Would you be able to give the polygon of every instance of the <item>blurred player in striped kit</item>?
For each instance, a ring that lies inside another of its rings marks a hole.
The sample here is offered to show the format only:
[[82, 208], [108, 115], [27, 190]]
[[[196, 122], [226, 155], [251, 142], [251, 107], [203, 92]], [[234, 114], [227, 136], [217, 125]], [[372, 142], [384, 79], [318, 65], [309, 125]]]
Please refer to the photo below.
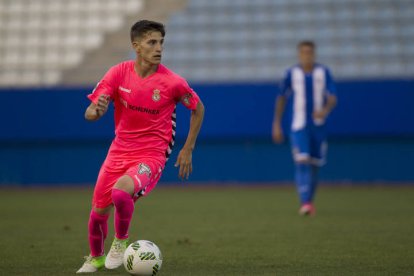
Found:
[[313, 203], [318, 181], [318, 169], [325, 164], [325, 157], [327, 149], [327, 145], [325, 127], [325, 121], [337, 103], [336, 90], [331, 74], [328, 68], [315, 62], [315, 44], [311, 41], [303, 41], [299, 43], [297, 48], [298, 52], [299, 64], [288, 69], [281, 86], [280, 93], [277, 98], [272, 131], [273, 141], [281, 144], [284, 140], [284, 136], [281, 124], [288, 98], [292, 96], [292, 108], [291, 141], [293, 157], [296, 167], [295, 178], [301, 205], [299, 212], [302, 215], [315, 215], [315, 208]]

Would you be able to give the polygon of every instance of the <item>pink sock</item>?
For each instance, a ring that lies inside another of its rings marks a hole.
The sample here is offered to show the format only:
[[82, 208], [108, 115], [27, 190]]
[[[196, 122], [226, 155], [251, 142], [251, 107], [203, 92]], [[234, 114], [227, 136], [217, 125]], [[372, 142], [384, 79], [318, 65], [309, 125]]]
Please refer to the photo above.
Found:
[[103, 215], [96, 213], [93, 209], [90, 214], [89, 224], [88, 225], [89, 235], [88, 235], [91, 254], [92, 257], [100, 256], [104, 255], [104, 242], [106, 238], [108, 230], [107, 222], [109, 214]]
[[116, 189], [112, 189], [112, 199], [115, 206], [115, 214], [114, 219], [116, 238], [120, 239], [124, 239], [128, 238], [128, 231], [129, 227], [132, 217], [134, 209], [134, 202], [132, 196], [126, 192], [122, 190]]

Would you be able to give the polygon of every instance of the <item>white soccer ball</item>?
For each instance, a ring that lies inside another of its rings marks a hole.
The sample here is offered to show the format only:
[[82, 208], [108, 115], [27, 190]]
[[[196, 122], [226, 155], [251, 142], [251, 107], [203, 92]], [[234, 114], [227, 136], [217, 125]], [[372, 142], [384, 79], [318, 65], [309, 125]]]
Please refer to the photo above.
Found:
[[160, 250], [157, 245], [150, 241], [144, 240], [139, 240], [129, 245], [125, 252], [123, 261], [125, 269], [132, 275], [145, 276], [155, 276], [161, 268], [163, 258]]

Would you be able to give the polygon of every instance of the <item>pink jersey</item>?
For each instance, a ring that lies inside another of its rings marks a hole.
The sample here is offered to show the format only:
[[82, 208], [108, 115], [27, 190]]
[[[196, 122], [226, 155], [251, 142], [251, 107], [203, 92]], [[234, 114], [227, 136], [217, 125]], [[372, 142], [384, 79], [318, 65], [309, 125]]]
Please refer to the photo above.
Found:
[[132, 160], [139, 158], [153, 158], [164, 163], [171, 153], [174, 142], [176, 125], [176, 104], [180, 102], [190, 110], [195, 110], [199, 101], [198, 95], [192, 90], [184, 79], [161, 64], [155, 73], [145, 78], [141, 78], [135, 71], [134, 67], [135, 61], [131, 60], [119, 64], [111, 68], [88, 97], [92, 102], [96, 104], [100, 95], [109, 95], [114, 104], [115, 110], [115, 137], [110, 148], [107, 158], [115, 161]]

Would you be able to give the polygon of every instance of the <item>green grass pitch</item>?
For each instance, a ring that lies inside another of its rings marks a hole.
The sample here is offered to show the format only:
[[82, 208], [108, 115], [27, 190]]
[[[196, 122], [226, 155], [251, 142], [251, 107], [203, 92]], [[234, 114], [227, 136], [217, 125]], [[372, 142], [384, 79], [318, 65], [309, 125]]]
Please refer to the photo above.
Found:
[[[297, 216], [297, 200], [294, 188], [278, 187], [188, 187], [184, 185], [175, 188], [159, 187], [147, 197], [137, 202], [130, 234], [130, 240], [145, 239], [153, 241], [159, 246], [164, 256], [164, 263], [159, 275], [406, 275], [414, 275], [414, 187], [322, 187], [317, 198], [318, 215], [312, 219]], [[87, 223], [90, 207], [91, 189], [65, 189], [0, 189], [0, 275], [72, 275], [82, 264], [82, 257], [88, 253], [87, 236]], [[127, 275], [124, 268], [113, 271], [102, 270], [95, 275]], [[108, 249], [113, 231], [112, 220], [109, 221], [110, 233], [106, 244]]]

